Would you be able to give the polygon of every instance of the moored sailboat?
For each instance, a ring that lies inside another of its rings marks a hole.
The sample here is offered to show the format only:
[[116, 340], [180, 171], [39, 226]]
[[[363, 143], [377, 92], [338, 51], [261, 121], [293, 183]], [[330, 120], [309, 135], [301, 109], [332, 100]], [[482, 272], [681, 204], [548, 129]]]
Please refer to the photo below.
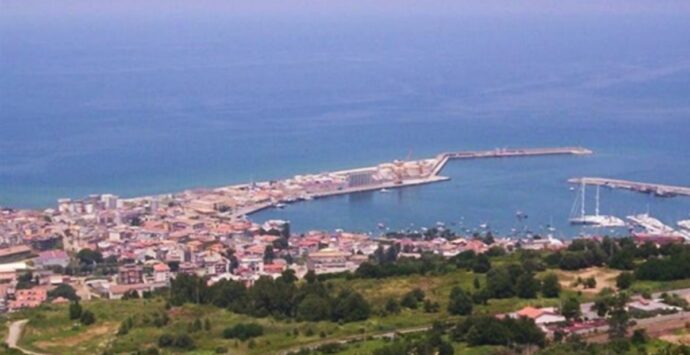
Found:
[[[623, 220], [617, 217], [609, 215], [600, 215], [600, 187], [597, 185], [596, 192], [596, 198], [595, 215], [587, 215], [585, 210], [586, 194], [586, 185], [583, 180], [580, 190], [579, 198], [576, 198], [571, 214], [570, 223], [576, 225], [587, 225], [599, 227], [624, 227], [625, 223]], [[580, 199], [580, 211], [579, 215], [574, 214], [577, 203]]]

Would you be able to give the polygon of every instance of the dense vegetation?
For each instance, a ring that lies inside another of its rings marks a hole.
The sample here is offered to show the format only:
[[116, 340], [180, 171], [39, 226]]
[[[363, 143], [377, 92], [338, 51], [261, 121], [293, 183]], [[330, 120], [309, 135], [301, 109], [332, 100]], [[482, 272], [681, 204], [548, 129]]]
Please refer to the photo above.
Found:
[[[502, 248], [494, 247], [482, 255], [467, 251], [448, 259], [425, 252], [418, 258], [400, 257], [405, 252], [395, 242], [387, 248], [381, 248], [355, 272], [336, 275], [317, 275], [310, 273], [299, 282], [292, 271], [286, 271], [277, 279], [262, 276], [250, 289], [241, 282], [226, 280], [208, 286], [207, 279], [180, 273], [170, 288], [148, 296], [155, 298], [140, 300], [134, 294], [117, 303], [158, 302], [159, 308], [144, 317], [127, 316], [108, 320], [109, 316], [85, 302], [83, 310], [73, 289], [61, 285], [50, 293], [50, 298], [63, 297], [72, 300], [71, 306], [62, 306], [62, 315], [75, 330], [115, 325], [110, 334], [116, 334], [116, 346], [131, 350], [137, 344], [149, 349], [177, 352], [195, 349], [206, 351], [219, 347], [237, 353], [256, 353], [293, 347], [297, 344], [321, 343], [303, 353], [335, 353], [349, 350], [349, 344], [340, 340], [359, 334], [364, 338], [395, 329], [408, 329], [429, 324], [436, 319], [442, 319], [449, 324], [435, 324], [432, 330], [408, 335], [397, 335], [394, 340], [357, 340], [376, 344], [365, 353], [388, 354], [453, 354], [453, 347], [483, 346], [510, 351], [539, 351], [549, 354], [579, 350], [572, 344], [578, 340], [568, 339], [560, 345], [562, 334], [549, 346], [542, 332], [528, 319], [498, 319], [490, 315], [516, 310], [525, 305], [557, 306], [569, 320], [581, 318], [580, 301], [583, 297], [570, 290], [563, 291], [558, 278], [573, 274], [553, 269], [572, 270], [593, 266], [606, 266], [622, 270], [616, 278], [616, 289], [638, 291], [642, 288], [654, 289], [662, 284], [644, 281], [677, 280], [689, 274], [690, 250], [687, 246], [671, 245], [658, 248], [652, 244], [635, 245], [632, 240], [603, 238], [602, 240], [579, 240], [560, 252], [537, 252], [521, 250], [508, 254]], [[645, 335], [637, 333], [633, 339], [628, 338], [632, 315], [623, 308], [629, 294], [605, 289], [595, 298], [595, 310], [610, 319], [610, 345], [580, 347], [596, 353], [631, 348], [645, 341]], [[97, 253], [83, 252], [79, 263], [85, 267], [107, 263]], [[665, 303], [687, 308], [687, 302], [671, 295], [664, 295]], [[586, 285], [598, 282], [593, 278], [578, 281]], [[27, 283], [35, 283], [33, 275], [22, 278]], [[140, 345], [143, 334], [152, 334]], [[195, 312], [199, 309], [206, 310], [203, 316]], [[333, 338], [332, 344], [324, 341]]]
[[453, 330], [452, 335], [453, 339], [457, 341], [464, 341], [473, 346], [484, 345], [521, 346], [529, 345], [544, 346], [545, 342], [545, 335], [535, 324], [531, 319], [525, 318], [521, 318], [515, 319], [508, 317], [501, 319], [491, 316], [473, 316], [460, 321]]
[[243, 283], [230, 280], [222, 280], [208, 287], [204, 279], [193, 275], [180, 274], [171, 284], [170, 301], [171, 305], [181, 305], [185, 303], [210, 304], [220, 307], [229, 309], [236, 313], [260, 317], [272, 316], [279, 319], [286, 318], [294, 318], [299, 320], [312, 321], [330, 320], [336, 322], [349, 322], [367, 319], [371, 313], [371, 308], [368, 302], [358, 293], [354, 291], [344, 290], [336, 294], [312, 274], [308, 275], [307, 282], [297, 285], [293, 270], [288, 270], [275, 280], [269, 277], [260, 277], [251, 288], [246, 288]]

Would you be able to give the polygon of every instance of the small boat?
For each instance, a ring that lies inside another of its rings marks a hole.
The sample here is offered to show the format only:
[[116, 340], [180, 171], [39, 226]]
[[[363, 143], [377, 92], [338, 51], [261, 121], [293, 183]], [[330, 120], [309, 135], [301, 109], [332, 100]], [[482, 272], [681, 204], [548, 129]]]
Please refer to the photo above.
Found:
[[391, 191], [385, 188], [383, 188], [379, 191], [382, 193], [387, 193]]
[[381, 229], [385, 229], [386, 227], [384, 223], [378, 223], [378, 228]]
[[275, 204], [275, 207], [281, 209], [285, 208], [286, 206], [286, 204], [282, 203], [279, 203]]

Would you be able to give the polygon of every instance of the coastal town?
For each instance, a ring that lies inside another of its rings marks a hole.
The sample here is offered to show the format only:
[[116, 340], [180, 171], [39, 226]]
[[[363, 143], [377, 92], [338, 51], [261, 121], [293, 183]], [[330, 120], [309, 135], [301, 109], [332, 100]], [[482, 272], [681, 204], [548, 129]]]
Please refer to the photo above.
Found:
[[[39, 211], [4, 209], [0, 212], [0, 234], [3, 246], [0, 251], [0, 311], [10, 312], [37, 307], [46, 302], [57, 304], [70, 302], [63, 297], [49, 298], [50, 291], [62, 284], [71, 285], [82, 300], [130, 298], [134, 292], [139, 298], [170, 286], [171, 280], [182, 273], [206, 278], [209, 285], [224, 279], [238, 281], [250, 287], [262, 276], [276, 278], [290, 268], [299, 279], [311, 270], [317, 275], [355, 271], [381, 248], [399, 248], [398, 257], [419, 258], [424, 252], [451, 258], [468, 251], [479, 255], [495, 248], [507, 250], [562, 251], [572, 242], [546, 236], [521, 239], [479, 236], [461, 236], [444, 232], [444, 227], [433, 228], [435, 233], [419, 237], [391, 235], [374, 238], [366, 234], [314, 231], [298, 235], [291, 234], [288, 221], [270, 220], [260, 224], [232, 216], [231, 210], [247, 207], [241, 203], [273, 203], [287, 195], [282, 184], [273, 183], [229, 189], [187, 191], [178, 195], [142, 199], [126, 200], [110, 194], [93, 196], [83, 200], [60, 200], [58, 208]], [[582, 304], [581, 309], [584, 318], [563, 328], [566, 318], [558, 309], [529, 307], [501, 316], [530, 318], [547, 334], [564, 331], [574, 334], [591, 334], [607, 327], [606, 322], [591, 309], [592, 304]], [[632, 298], [628, 305], [629, 309], [675, 319], [684, 314], [684, 309], [666, 303], [658, 296], [652, 299]], [[660, 237], [638, 237], [639, 245], [651, 242], [658, 246], [684, 242], [683, 238]], [[299, 187], [286, 196], [300, 196], [310, 191]], [[319, 185], [336, 183], [321, 176]], [[682, 297], [690, 297], [690, 291], [681, 290]], [[97, 268], [90, 267], [89, 262], [106, 266]]]
[[[49, 208], [42, 211], [3, 208], [0, 213], [0, 266], [4, 282], [0, 289], [0, 309], [12, 311], [24, 307], [35, 307], [48, 298], [45, 287], [65, 282], [74, 283], [84, 300], [93, 297], [120, 298], [129, 292], [145, 293], [168, 286], [171, 278], [178, 273], [188, 273], [208, 277], [211, 283], [224, 279], [240, 280], [250, 287], [261, 275], [277, 277], [288, 268], [294, 269], [298, 277], [313, 269], [317, 274], [353, 271], [375, 251], [383, 239], [373, 239], [367, 234], [314, 231], [297, 236], [291, 235], [288, 221], [270, 220], [260, 224], [253, 222], [246, 216], [266, 208], [281, 208], [290, 203], [341, 194], [380, 190], [443, 181], [447, 178], [438, 175], [449, 159], [467, 159], [592, 153], [584, 148], [540, 148], [536, 149], [500, 149], [478, 152], [443, 153], [432, 159], [385, 163], [373, 167], [310, 175], [298, 175], [286, 180], [262, 182], [208, 189], [195, 189], [173, 194], [124, 199], [112, 194], [93, 195], [80, 200], [64, 199], [57, 200], [57, 208]], [[488, 246], [475, 240], [438, 238], [428, 241], [401, 241], [404, 249], [416, 253], [431, 252], [450, 257], [467, 249], [482, 253]], [[111, 267], [97, 272], [101, 277], [76, 277], [84, 271], [90, 276], [96, 271], [87, 264], [95, 261], [77, 257], [84, 250], [97, 252], [99, 261], [106, 260]], [[16, 292], [19, 274], [27, 271], [33, 272], [40, 285], [34, 289]], [[562, 245], [560, 241], [549, 239], [535, 242], [540, 247], [548, 247], [544, 242]], [[514, 241], [498, 241], [510, 248]]]
[[[509, 253], [517, 251], [565, 251], [576, 240], [561, 240], [550, 236], [496, 237], [488, 230], [470, 235], [459, 235], [441, 225], [413, 233], [384, 232], [375, 236], [338, 230], [332, 232], [318, 231], [296, 234], [291, 232], [289, 221], [270, 220], [259, 223], [251, 221], [248, 215], [265, 208], [281, 208], [286, 204], [337, 194], [390, 188], [440, 181], [439, 159], [448, 160], [448, 154], [435, 159], [383, 164], [376, 167], [313, 175], [300, 175], [286, 180], [255, 183], [210, 189], [196, 189], [174, 194], [125, 199], [111, 194], [93, 195], [81, 200], [60, 199], [56, 207], [41, 211], [3, 208], [0, 213], [0, 312], [13, 312], [47, 303], [58, 304], [71, 302], [63, 296], [50, 296], [63, 285], [69, 285], [81, 300], [146, 297], [171, 287], [171, 281], [183, 274], [203, 278], [209, 287], [223, 280], [232, 280], [250, 288], [263, 277], [279, 278], [289, 270], [299, 279], [310, 273], [317, 275], [356, 273], [362, 264], [392, 250], [398, 258], [420, 259], [423, 255], [436, 255], [449, 260], [465, 254], [479, 255], [498, 250]], [[545, 334], [592, 334], [609, 327], [603, 317], [592, 310], [592, 304], [582, 304], [578, 321], [570, 322], [563, 310], [553, 307], [527, 307], [497, 317], [530, 318]], [[628, 301], [627, 308], [641, 314], [663, 315], [655, 320], [684, 318], [684, 309], [656, 293], [645, 298], [635, 297]], [[631, 233], [632, 240], [640, 247], [650, 245], [656, 248], [684, 244], [686, 239], [654, 224], [647, 227], [647, 233]], [[687, 298], [690, 294], [687, 290], [678, 290], [675, 295]], [[602, 235], [585, 238], [601, 242]], [[638, 228], [647, 225], [637, 220]], [[507, 151], [495, 151], [499, 156]]]
[[[291, 235], [288, 221], [270, 220], [260, 224], [249, 221], [247, 215], [268, 207], [279, 208], [284, 204], [336, 194], [437, 181], [432, 172], [437, 162], [433, 159], [412, 162], [396, 162], [363, 169], [313, 175], [301, 175], [287, 180], [256, 183], [218, 188], [189, 190], [181, 193], [130, 199], [123, 199], [111, 194], [93, 195], [81, 200], [59, 199], [57, 207], [40, 211], [3, 208], [0, 213], [0, 269], [4, 283], [0, 285], [0, 309], [7, 311], [36, 306], [47, 300], [47, 288], [63, 283], [73, 284], [83, 299], [95, 297], [118, 299], [129, 292], [145, 293], [169, 286], [170, 279], [180, 272], [207, 277], [211, 283], [224, 279], [240, 280], [250, 287], [262, 275], [277, 277], [289, 267], [302, 277], [310, 269], [319, 274], [354, 270], [378, 248], [380, 242], [367, 235], [340, 231], [333, 233], [314, 231], [297, 236]], [[462, 243], [435, 240], [411, 246], [416, 250], [432, 251], [451, 255], [467, 248], [483, 249], [477, 242]], [[85, 250], [97, 252], [99, 261], [107, 261], [113, 268], [93, 271], [78, 254]], [[21, 274], [31, 272], [39, 285], [28, 290], [17, 289], [17, 284]]]

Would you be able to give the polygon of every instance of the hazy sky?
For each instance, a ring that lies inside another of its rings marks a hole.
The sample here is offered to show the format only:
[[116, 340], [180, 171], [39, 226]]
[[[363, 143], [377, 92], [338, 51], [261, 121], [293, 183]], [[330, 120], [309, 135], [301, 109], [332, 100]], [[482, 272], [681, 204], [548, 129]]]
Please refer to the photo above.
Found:
[[21, 21], [23, 16], [38, 16], [69, 17], [77, 15], [114, 15], [132, 17], [188, 16], [193, 15], [218, 16], [234, 15], [239, 16], [283, 15], [298, 16], [341, 16], [354, 15], [358, 16], [375, 15], [397, 16], [430, 14], [450, 16], [455, 15], [492, 15], [496, 16], [517, 15], [594, 15], [649, 14], [686, 15], [690, 14], [690, 2], [679, 0], [547, 0], [513, 1], [481, 0], [477, 1], [450, 0], [381, 0], [373, 1], [339, 0], [323, 0], [237, 1], [215, 1], [211, 0], [193, 1], [169, 1], [165, 0], [147, 1], [87, 1], [65, 0], [61, 1], [1, 0], [2, 10], [0, 14], [5, 21]]

